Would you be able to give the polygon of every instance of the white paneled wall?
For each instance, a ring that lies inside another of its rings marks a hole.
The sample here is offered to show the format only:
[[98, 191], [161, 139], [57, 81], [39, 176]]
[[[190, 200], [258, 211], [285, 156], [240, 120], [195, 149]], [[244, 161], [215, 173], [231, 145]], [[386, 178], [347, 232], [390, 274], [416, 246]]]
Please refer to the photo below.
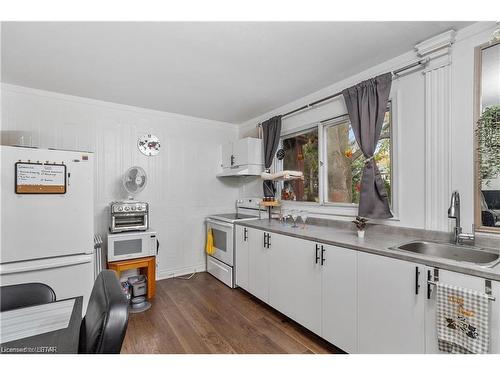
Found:
[[[2, 85], [2, 130], [31, 132], [33, 144], [43, 148], [87, 150], [95, 153], [96, 158], [95, 167], [95, 232], [103, 234], [107, 233], [108, 223], [107, 207], [111, 201], [127, 197], [121, 185], [121, 176], [130, 166], [139, 165], [145, 169], [149, 177], [146, 189], [135, 198], [150, 203], [151, 225], [158, 233], [161, 243], [157, 277], [162, 278], [205, 268], [204, 245], [204, 219], [206, 215], [234, 209], [234, 202], [238, 195], [238, 179], [219, 179], [215, 177], [220, 160], [218, 145], [237, 139], [238, 131], [237, 126], [230, 124], [81, 98], [9, 85]], [[161, 143], [161, 153], [155, 157], [145, 157], [137, 150], [137, 137], [148, 133], [159, 136]]]
[[426, 186], [425, 209], [426, 215], [425, 228], [444, 231], [449, 230], [449, 218], [442, 213], [447, 212], [451, 190], [451, 117], [451, 72], [450, 63], [425, 71], [425, 106], [426, 110], [425, 131], [425, 162]]

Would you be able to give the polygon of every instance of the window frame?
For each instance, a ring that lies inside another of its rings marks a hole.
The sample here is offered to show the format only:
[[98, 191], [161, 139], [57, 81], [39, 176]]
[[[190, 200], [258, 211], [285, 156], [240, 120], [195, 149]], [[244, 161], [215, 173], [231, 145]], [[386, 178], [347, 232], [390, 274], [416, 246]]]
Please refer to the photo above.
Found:
[[473, 94], [474, 98], [473, 109], [473, 119], [474, 123], [473, 142], [474, 147], [473, 152], [474, 176], [473, 175], [474, 193], [474, 231], [495, 234], [500, 234], [500, 228], [496, 227], [490, 227], [482, 225], [481, 206], [481, 185], [482, 181], [480, 177], [479, 167], [480, 159], [477, 151], [478, 145], [478, 141], [476, 131], [477, 127], [477, 123], [482, 112], [481, 104], [482, 102], [482, 52], [486, 49], [497, 46], [500, 42], [491, 43], [487, 42], [475, 47], [474, 52], [474, 89]]
[[[321, 151], [321, 146], [322, 138], [320, 132], [320, 123], [313, 123], [294, 129], [290, 132], [282, 133], [280, 137], [278, 149], [283, 148], [283, 140], [287, 139], [316, 130], [318, 131], [318, 147], [319, 169], [321, 172], [321, 162], [322, 158]], [[321, 205], [321, 185], [322, 181], [321, 179], [322, 171], [318, 176], [318, 198], [319, 202], [301, 201], [283, 201], [286, 202], [292, 202], [296, 204], [317, 206]], [[275, 171], [283, 171], [283, 160], [279, 160], [275, 157], [273, 162], [275, 167]], [[276, 187], [277, 195], [281, 198], [282, 190], [284, 186], [284, 181], [279, 181]]]
[[323, 175], [322, 196], [323, 196], [321, 201], [324, 206], [345, 207], [358, 207], [358, 203], [331, 202], [327, 200], [328, 184], [328, 165], [326, 133], [329, 128], [341, 125], [347, 121], [350, 127], [350, 122], [348, 114], [346, 114], [335, 118], [335, 119], [323, 121], [322, 128], [324, 142], [320, 145], [323, 149], [321, 153], [323, 156], [323, 160], [320, 160], [320, 166], [322, 169], [321, 174]]
[[[347, 121], [350, 123], [348, 114], [347, 113], [317, 122], [307, 124], [282, 133], [280, 137], [279, 148], [283, 148], [283, 140], [318, 129], [318, 152], [319, 162], [318, 183], [319, 187], [318, 192], [318, 202], [298, 201], [282, 201], [286, 205], [296, 205], [302, 208], [310, 207], [312, 209], [318, 209], [318, 211], [313, 213], [351, 217], [357, 215], [357, 209], [359, 205], [355, 203], [329, 202], [326, 197], [328, 186], [328, 165], [326, 137], [326, 132], [329, 127], [337, 126]], [[391, 144], [390, 150], [391, 164], [391, 210], [394, 216], [391, 220], [398, 220], [398, 205], [397, 158], [398, 151], [397, 132], [397, 115], [398, 117], [396, 94], [388, 100], [387, 110], [389, 110], [390, 122]], [[283, 171], [283, 161], [279, 160], [275, 157], [273, 162], [275, 171]], [[277, 193], [280, 198], [284, 184], [283, 180], [277, 183]]]

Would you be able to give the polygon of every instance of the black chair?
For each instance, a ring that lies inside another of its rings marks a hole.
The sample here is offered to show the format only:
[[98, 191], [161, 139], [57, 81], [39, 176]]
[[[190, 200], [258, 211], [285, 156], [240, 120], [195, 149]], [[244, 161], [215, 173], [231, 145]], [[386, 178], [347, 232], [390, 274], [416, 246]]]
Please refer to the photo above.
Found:
[[56, 301], [56, 295], [53, 289], [48, 285], [41, 283], [27, 283], [21, 284], [3, 286], [0, 287], [0, 311], [4, 311], [48, 303]]
[[98, 276], [94, 284], [89, 301], [85, 317], [83, 318], [80, 329], [79, 349], [79, 353], [106, 354], [115, 354], [120, 353], [121, 348], [125, 335], [128, 322], [128, 302], [121, 289], [119, 281], [114, 271], [108, 270], [104, 270]]

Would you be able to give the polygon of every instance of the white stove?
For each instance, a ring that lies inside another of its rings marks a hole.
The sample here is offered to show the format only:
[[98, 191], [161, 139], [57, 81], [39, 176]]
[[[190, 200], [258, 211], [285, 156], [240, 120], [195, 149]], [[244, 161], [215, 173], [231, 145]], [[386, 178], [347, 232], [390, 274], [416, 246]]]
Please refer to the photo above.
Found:
[[240, 221], [254, 220], [257, 217], [254, 215], [250, 215], [238, 213], [228, 213], [226, 214], [221, 214], [211, 215], [207, 218], [209, 218], [226, 222], [233, 223]]
[[215, 252], [211, 255], [207, 255], [207, 271], [230, 287], [235, 288], [234, 266], [235, 258], [234, 250], [235, 244], [234, 240], [235, 232], [235, 222], [254, 220], [259, 220], [259, 205], [262, 198], [244, 198], [236, 201], [236, 212], [209, 215], [206, 220], [207, 234], [210, 229], [213, 236]]

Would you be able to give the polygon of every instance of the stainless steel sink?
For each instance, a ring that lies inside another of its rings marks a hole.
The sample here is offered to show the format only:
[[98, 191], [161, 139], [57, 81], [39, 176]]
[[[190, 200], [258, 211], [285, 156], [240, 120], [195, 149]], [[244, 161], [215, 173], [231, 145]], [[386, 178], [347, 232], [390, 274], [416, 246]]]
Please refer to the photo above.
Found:
[[499, 262], [499, 253], [476, 247], [461, 245], [423, 241], [415, 241], [406, 243], [393, 248], [391, 249], [402, 250], [433, 257], [450, 259], [456, 261], [465, 262], [487, 267], [491, 267]]

